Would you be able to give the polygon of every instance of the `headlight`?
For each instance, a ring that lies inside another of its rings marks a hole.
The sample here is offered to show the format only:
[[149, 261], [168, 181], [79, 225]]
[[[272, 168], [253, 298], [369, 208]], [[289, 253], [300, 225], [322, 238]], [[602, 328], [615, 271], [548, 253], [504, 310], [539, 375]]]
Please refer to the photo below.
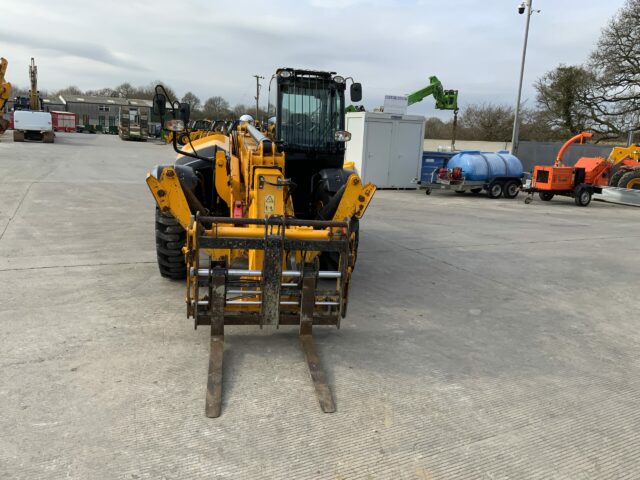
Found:
[[333, 79], [334, 82], [339, 84], [343, 84], [345, 81], [344, 77], [340, 76], [334, 76]]
[[181, 132], [185, 130], [185, 125], [183, 120], [175, 119], [171, 119], [173, 120], [166, 120], [164, 126], [165, 130], [167, 130], [175, 132]]
[[347, 142], [352, 139], [351, 138], [351, 133], [347, 131], [343, 130], [339, 130], [335, 132], [335, 140], [339, 142]]
[[279, 73], [279, 76], [283, 78], [288, 78], [292, 76], [291, 72], [287, 70], [284, 70]]

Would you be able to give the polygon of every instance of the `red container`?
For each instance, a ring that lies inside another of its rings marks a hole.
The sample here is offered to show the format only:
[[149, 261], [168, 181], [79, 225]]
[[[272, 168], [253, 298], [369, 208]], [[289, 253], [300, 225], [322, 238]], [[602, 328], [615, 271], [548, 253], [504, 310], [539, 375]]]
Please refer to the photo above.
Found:
[[76, 124], [77, 114], [69, 112], [55, 111], [51, 111], [53, 131], [72, 132], [76, 132]]

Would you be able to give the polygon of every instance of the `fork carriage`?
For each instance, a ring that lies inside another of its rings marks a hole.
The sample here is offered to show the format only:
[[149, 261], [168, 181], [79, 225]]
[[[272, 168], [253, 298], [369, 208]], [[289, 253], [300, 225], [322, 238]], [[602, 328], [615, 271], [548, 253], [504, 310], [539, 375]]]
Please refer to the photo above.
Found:
[[[188, 271], [187, 308], [188, 317], [194, 318], [195, 326], [211, 325], [209, 372], [207, 386], [206, 414], [210, 417], [220, 416], [222, 393], [222, 372], [225, 325], [299, 325], [300, 342], [321, 408], [326, 413], [335, 411], [335, 405], [312, 338], [312, 325], [330, 325], [338, 327], [346, 313], [348, 288], [353, 258], [350, 247], [351, 231], [349, 221], [311, 221], [280, 217], [262, 219], [203, 217], [196, 215], [187, 233], [186, 258]], [[228, 263], [231, 257], [220, 253], [233, 250], [248, 250], [262, 254], [262, 270], [252, 270]], [[320, 270], [318, 252], [331, 253], [338, 258], [336, 270]]]

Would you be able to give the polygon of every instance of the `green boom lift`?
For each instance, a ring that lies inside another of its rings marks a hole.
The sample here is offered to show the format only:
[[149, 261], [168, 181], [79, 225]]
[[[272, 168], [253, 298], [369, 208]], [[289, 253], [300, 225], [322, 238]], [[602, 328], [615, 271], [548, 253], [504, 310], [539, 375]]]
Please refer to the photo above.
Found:
[[408, 105], [412, 105], [421, 101], [432, 94], [436, 102], [436, 109], [443, 110], [454, 110], [454, 112], [458, 110], [458, 106], [457, 102], [458, 96], [458, 90], [445, 90], [440, 81], [436, 76], [431, 76], [429, 79], [429, 85], [417, 91], [407, 95]]
[[[445, 90], [439, 79], [434, 75], [429, 78], [429, 85], [412, 93], [407, 95], [407, 100], [408, 106], [412, 105], [421, 101], [425, 98], [432, 95], [436, 102], [435, 109], [442, 110], [454, 110], [454, 115], [452, 137], [452, 149], [455, 149], [458, 110], [458, 90]], [[347, 112], [360, 112], [365, 111], [363, 106], [359, 106], [350, 105], [344, 110]]]

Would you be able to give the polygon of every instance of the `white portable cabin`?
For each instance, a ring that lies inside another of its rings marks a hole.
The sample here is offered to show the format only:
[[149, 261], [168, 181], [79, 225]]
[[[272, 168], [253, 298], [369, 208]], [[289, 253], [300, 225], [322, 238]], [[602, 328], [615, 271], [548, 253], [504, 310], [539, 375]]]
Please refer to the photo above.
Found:
[[357, 172], [364, 182], [373, 182], [379, 188], [417, 188], [417, 182], [420, 177], [420, 165], [422, 157], [425, 126], [425, 118], [421, 116], [371, 112], [354, 112], [346, 114], [345, 129], [352, 134], [352, 138], [346, 145], [345, 161], [351, 161], [355, 163]]

